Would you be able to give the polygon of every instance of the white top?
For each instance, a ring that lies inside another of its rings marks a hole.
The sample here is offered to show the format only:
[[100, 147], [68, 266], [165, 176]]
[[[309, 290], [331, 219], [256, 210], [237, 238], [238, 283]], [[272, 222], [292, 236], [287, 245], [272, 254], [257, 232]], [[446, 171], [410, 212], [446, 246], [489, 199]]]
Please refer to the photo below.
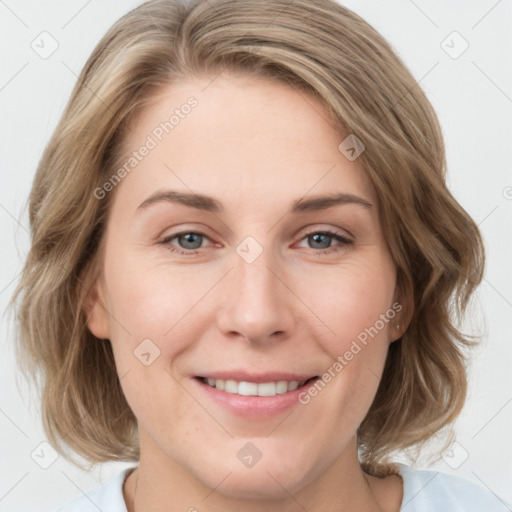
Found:
[[[404, 483], [404, 492], [400, 512], [512, 512], [512, 506], [506, 503], [489, 490], [463, 478], [431, 470], [417, 470], [403, 464], [397, 464]], [[77, 498], [70, 500], [54, 512], [109, 512], [127, 512], [122, 490], [124, 480], [133, 468], [127, 468], [118, 474], [105, 484]]]

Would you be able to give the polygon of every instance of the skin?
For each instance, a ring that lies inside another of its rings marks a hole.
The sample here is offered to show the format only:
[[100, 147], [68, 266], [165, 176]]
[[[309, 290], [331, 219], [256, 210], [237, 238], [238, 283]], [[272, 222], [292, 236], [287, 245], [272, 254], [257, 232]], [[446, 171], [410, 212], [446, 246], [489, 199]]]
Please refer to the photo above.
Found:
[[[192, 95], [199, 103], [115, 188], [101, 254], [101, 272], [93, 287], [87, 309], [89, 330], [99, 338], [110, 339], [122, 388], [138, 422], [141, 455], [139, 467], [127, 478], [123, 493], [129, 512], [148, 510], [250, 511], [399, 511], [402, 498], [402, 481], [398, 475], [379, 479], [365, 474], [359, 466], [355, 432], [367, 413], [377, 389], [390, 343], [397, 339], [408, 320], [399, 312], [308, 405], [299, 404], [272, 418], [246, 419], [231, 413], [200, 393], [193, 377], [206, 372], [242, 368], [249, 371], [284, 371], [320, 375], [348, 350], [356, 336], [370, 326], [397, 301], [404, 304], [396, 285], [396, 272], [380, 225], [377, 199], [359, 158], [350, 162], [337, 148], [345, 137], [327, 122], [328, 114], [315, 99], [284, 84], [244, 76], [224, 74], [218, 77], [196, 78], [166, 86], [136, 118], [126, 139], [127, 154], [140, 147], [151, 132]], [[213, 213], [166, 201], [137, 209], [148, 196], [162, 189], [208, 194], [223, 204], [224, 212]], [[350, 202], [320, 211], [291, 214], [290, 205], [294, 200], [339, 192], [351, 193], [373, 204], [370, 209]], [[148, 367], [133, 355], [138, 345], [148, 337], [161, 353]], [[247, 236], [252, 236], [264, 251], [250, 264], [235, 251]], [[249, 469], [235, 455], [249, 441], [256, 445], [263, 457]], [[315, 244], [310, 234], [330, 230], [353, 241], [348, 246], [329, 236]], [[202, 233], [193, 250], [185, 238], [172, 235], [194, 232]], [[172, 252], [171, 248], [195, 253], [187, 255]], [[332, 248], [324, 255], [321, 247]]]

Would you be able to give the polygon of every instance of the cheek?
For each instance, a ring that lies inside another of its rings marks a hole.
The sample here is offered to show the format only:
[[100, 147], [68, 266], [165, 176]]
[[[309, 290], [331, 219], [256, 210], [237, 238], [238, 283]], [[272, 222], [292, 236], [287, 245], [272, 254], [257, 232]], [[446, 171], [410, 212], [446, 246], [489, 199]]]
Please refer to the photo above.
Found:
[[164, 265], [148, 267], [147, 262], [126, 257], [105, 268], [109, 278], [108, 282], [110, 310], [112, 314], [111, 322], [114, 340], [129, 340], [128, 345], [133, 350], [145, 339], [150, 339], [156, 344], [163, 355], [170, 356], [179, 352], [187, 345], [189, 339], [193, 339], [195, 322], [191, 321], [201, 310], [200, 301], [211, 285], [204, 279], [200, 280], [198, 275], [192, 276], [190, 272], [186, 274], [178, 268], [168, 269]]
[[211, 285], [204, 275], [181, 272], [175, 268], [171, 269], [162, 265], [150, 267], [146, 262], [120, 255], [116, 258], [112, 257], [104, 264], [106, 269], [112, 343], [117, 369], [126, 398], [135, 415], [148, 431], [152, 431], [155, 424], [167, 429], [169, 408], [172, 404], [173, 425], [189, 417], [195, 402], [188, 399], [178, 381], [180, 372], [175, 372], [175, 366], [181, 360], [180, 355], [194, 347], [208, 323], [198, 321], [199, 317], [205, 319], [204, 307], [215, 302], [201, 301]]
[[[390, 261], [382, 257], [378, 257], [345, 262], [327, 269], [324, 276], [312, 274], [307, 281], [301, 281], [297, 288], [304, 297], [305, 301], [316, 318], [316, 323], [321, 322], [322, 328], [317, 334], [330, 355], [336, 357], [349, 350], [353, 341], [358, 339], [362, 344], [371, 339], [374, 346], [388, 341], [388, 333], [394, 313], [391, 307], [394, 293], [395, 275], [393, 266]], [[366, 354], [372, 350], [365, 350]], [[366, 348], [370, 348], [369, 342]]]
[[377, 390], [389, 347], [389, 330], [393, 324], [396, 313], [393, 304], [395, 277], [394, 268], [390, 260], [380, 256], [379, 258], [349, 262], [330, 271], [329, 278], [324, 280], [326, 286], [313, 288], [311, 282], [309, 289], [317, 290], [307, 296], [311, 301], [313, 311], [317, 312], [323, 326], [317, 330], [317, 339], [322, 346], [323, 351], [329, 355], [330, 365], [325, 368], [322, 381], [303, 397], [303, 403], [311, 403], [313, 408], [318, 408], [318, 414], [322, 413], [322, 408], [327, 402], [333, 406], [331, 420], [338, 424], [343, 424], [350, 430], [355, 429], [367, 412]]
[[[195, 322], [190, 322], [192, 306], [199, 300], [201, 289], [194, 293], [192, 287], [190, 293], [180, 293], [184, 285], [178, 273], [151, 271], [132, 261], [117, 260], [117, 265], [107, 268], [111, 321], [111, 339], [117, 370], [123, 391], [130, 407], [137, 418], [140, 427], [156, 437], [158, 428], [166, 439], [172, 440], [176, 435], [171, 426], [184, 422], [190, 414], [191, 404], [173, 375], [173, 364], [183, 351], [190, 348], [198, 337]], [[169, 421], [169, 410], [172, 410], [173, 422]], [[134, 270], [127, 275], [124, 270], [129, 268]]]

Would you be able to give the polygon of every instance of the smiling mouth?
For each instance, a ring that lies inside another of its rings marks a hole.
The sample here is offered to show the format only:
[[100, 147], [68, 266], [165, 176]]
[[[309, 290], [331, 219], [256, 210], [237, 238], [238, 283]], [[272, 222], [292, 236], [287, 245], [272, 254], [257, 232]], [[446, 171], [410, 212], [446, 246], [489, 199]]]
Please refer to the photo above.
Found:
[[293, 380], [289, 381], [282, 380], [278, 381], [262, 382], [257, 383], [253, 382], [230, 380], [219, 379], [200, 377], [196, 377], [199, 381], [211, 387], [227, 393], [243, 396], [249, 396], [270, 397], [290, 392], [307, 385], [318, 378], [317, 375], [306, 380], [300, 381]]

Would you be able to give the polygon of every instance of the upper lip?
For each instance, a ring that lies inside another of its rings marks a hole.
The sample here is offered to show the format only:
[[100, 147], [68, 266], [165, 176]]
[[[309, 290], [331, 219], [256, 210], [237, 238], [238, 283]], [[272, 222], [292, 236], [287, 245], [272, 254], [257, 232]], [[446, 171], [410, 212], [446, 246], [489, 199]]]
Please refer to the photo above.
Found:
[[302, 374], [283, 372], [282, 371], [276, 372], [257, 373], [240, 370], [208, 372], [195, 376], [199, 377], [226, 380], [232, 380], [240, 382], [250, 382], [257, 383], [283, 381], [305, 381], [316, 376], [315, 374]]

